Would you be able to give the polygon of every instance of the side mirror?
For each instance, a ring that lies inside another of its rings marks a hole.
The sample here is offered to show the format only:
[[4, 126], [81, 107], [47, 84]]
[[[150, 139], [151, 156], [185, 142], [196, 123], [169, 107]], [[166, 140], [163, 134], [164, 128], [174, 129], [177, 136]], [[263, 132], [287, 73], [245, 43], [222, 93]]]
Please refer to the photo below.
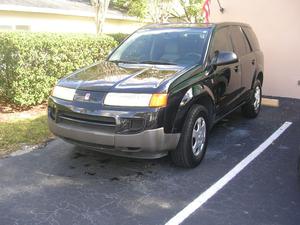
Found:
[[213, 65], [215, 66], [219, 66], [231, 64], [236, 63], [238, 62], [238, 58], [236, 54], [234, 52], [226, 51], [220, 51], [216, 54], [215, 59], [214, 61], [213, 59]]

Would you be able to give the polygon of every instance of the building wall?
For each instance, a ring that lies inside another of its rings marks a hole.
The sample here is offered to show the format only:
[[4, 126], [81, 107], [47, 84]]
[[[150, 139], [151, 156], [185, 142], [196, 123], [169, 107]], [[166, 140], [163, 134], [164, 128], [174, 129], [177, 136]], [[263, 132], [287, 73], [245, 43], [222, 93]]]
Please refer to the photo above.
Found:
[[[35, 32], [58, 32], [81, 33], [96, 33], [95, 23], [93, 17], [76, 16], [68, 16], [53, 14], [38, 13], [16, 12], [4, 11], [0, 11], [0, 30], [6, 30], [4, 29], [13, 30], [19, 29], [22, 30], [29, 30]], [[104, 28], [104, 33], [116, 33], [120, 32], [125, 33], [131, 33], [145, 24], [135, 21], [125, 20], [111, 19], [107, 19]]]
[[299, 11], [300, 7], [300, 0], [290, 0], [286, 1], [278, 0], [220, 0], [222, 5], [225, 10], [223, 14], [219, 11], [217, 1], [211, 1], [211, 22], [233, 21], [244, 22], [250, 24], [256, 33], [260, 42], [261, 47], [264, 53], [265, 61], [265, 71], [264, 94], [267, 95], [289, 97], [300, 98], [300, 83], [300, 72], [299, 68], [300, 64], [300, 58], [299, 54], [300, 50], [300, 15]]

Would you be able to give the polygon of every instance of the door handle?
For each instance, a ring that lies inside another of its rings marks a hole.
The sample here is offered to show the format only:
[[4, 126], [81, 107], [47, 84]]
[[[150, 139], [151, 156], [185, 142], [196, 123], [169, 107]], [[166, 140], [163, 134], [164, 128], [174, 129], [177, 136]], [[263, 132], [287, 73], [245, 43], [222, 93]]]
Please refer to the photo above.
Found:
[[238, 72], [239, 68], [239, 66], [238, 65], [234, 67], [234, 71], [237, 72]]
[[255, 65], [255, 59], [252, 60], [252, 65]]

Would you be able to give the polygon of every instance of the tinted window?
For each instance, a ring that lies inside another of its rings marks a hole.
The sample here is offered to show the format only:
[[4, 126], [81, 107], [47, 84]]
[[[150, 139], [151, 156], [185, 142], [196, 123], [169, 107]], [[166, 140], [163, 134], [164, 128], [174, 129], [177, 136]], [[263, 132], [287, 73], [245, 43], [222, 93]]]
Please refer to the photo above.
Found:
[[247, 37], [250, 42], [251, 46], [253, 50], [259, 50], [260, 48], [258, 40], [255, 34], [251, 28], [247, 27], [243, 27], [243, 29]]
[[214, 56], [216, 51], [233, 51], [232, 45], [230, 40], [229, 35], [228, 28], [220, 28], [222, 29], [218, 29], [215, 33], [214, 36], [210, 53], [210, 59]]
[[210, 32], [210, 30], [206, 28], [184, 29], [186, 28], [170, 28], [168, 29], [147, 29], [138, 31], [132, 35], [122, 43], [110, 57], [108, 61], [123, 61], [133, 63], [148, 63], [157, 64], [155, 63], [166, 64], [191, 65], [199, 63], [200, 64], [202, 63], [204, 54], [206, 49], [207, 42]]
[[248, 39], [243, 30], [242, 31], [243, 35], [246, 48], [246, 54], [249, 54], [252, 50]]
[[239, 57], [243, 56], [250, 52], [250, 48], [244, 35], [240, 27], [238, 26], [233, 26], [230, 28], [231, 32], [231, 37], [233, 45], [234, 51], [238, 56]]

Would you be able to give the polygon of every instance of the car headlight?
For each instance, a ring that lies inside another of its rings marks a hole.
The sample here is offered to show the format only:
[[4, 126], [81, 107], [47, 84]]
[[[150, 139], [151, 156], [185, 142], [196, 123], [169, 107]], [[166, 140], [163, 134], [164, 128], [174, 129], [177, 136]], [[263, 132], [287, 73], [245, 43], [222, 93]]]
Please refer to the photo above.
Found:
[[74, 97], [76, 90], [77, 89], [68, 88], [60, 86], [55, 86], [52, 92], [52, 96], [58, 98], [65, 100], [67, 100], [72, 101]]
[[129, 93], [108, 93], [105, 98], [104, 103], [105, 105], [116, 106], [123, 106], [142, 107], [163, 107], [167, 105], [167, 94], [149, 94]]

